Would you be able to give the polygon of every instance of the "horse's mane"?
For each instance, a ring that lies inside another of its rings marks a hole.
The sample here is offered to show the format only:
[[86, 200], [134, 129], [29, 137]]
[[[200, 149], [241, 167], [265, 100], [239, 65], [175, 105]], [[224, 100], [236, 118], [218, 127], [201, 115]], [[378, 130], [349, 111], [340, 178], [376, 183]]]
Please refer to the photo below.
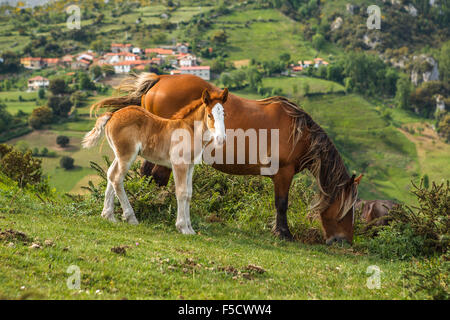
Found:
[[292, 130], [290, 138], [294, 147], [303, 137], [303, 133], [307, 133], [309, 138], [309, 146], [305, 153], [299, 160], [299, 170], [308, 169], [316, 179], [320, 193], [318, 199], [310, 208], [316, 212], [322, 212], [328, 208], [338, 196], [341, 198], [340, 209], [340, 218], [343, 218], [350, 208], [353, 203], [344, 199], [345, 192], [345, 187], [350, 178], [343, 161], [337, 149], [325, 132], [311, 117], [311, 116], [295, 103], [283, 97], [273, 97], [257, 101], [266, 104], [280, 102], [288, 115], [292, 117]]
[[187, 117], [196, 110], [203, 104], [202, 99], [199, 99], [191, 101], [188, 105], [187, 105], [175, 113], [171, 118], [172, 119], [183, 119]]

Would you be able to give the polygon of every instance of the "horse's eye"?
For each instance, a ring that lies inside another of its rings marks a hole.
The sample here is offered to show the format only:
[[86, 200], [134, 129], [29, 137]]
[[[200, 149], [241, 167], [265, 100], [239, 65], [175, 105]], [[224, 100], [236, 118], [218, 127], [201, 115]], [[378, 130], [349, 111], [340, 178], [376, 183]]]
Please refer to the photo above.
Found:
[[208, 118], [212, 119], [212, 115], [210, 114], [208, 114]]

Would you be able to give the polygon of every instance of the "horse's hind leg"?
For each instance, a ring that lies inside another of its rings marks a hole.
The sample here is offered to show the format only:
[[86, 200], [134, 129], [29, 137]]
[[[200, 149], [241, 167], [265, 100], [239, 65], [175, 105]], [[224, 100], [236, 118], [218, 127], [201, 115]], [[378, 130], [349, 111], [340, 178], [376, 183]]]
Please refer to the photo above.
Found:
[[115, 192], [120, 202], [121, 206], [123, 210], [123, 219], [129, 223], [134, 225], [138, 224], [138, 220], [136, 218], [133, 210], [126, 194], [123, 183], [126, 174], [129, 168], [134, 161], [137, 155], [137, 151], [136, 153], [129, 157], [117, 157], [117, 168], [108, 178], [111, 182]]
[[294, 167], [282, 167], [278, 172], [273, 178], [275, 193], [275, 204], [277, 212], [275, 225], [273, 229], [274, 234], [281, 238], [288, 240], [293, 240], [293, 237], [289, 229], [287, 219], [288, 198], [290, 186], [294, 175], [295, 171]]
[[105, 192], [104, 207], [101, 216], [106, 219], [112, 222], [116, 222], [116, 220], [114, 216], [114, 199], [115, 195], [114, 188], [110, 179], [109, 178], [112, 174], [113, 172], [117, 170], [117, 160], [115, 159], [110, 166], [108, 170], [107, 178], [108, 182], [107, 183], [107, 187]]

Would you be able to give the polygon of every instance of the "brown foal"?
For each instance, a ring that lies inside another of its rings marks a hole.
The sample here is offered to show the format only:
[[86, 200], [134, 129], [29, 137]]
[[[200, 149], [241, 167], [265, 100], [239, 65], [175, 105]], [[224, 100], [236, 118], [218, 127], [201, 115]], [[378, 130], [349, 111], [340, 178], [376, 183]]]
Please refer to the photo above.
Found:
[[[109, 112], [98, 118], [94, 127], [84, 138], [82, 143], [84, 148], [90, 148], [97, 144], [104, 133], [115, 155], [115, 159], [108, 170], [107, 178], [108, 182], [105, 194], [104, 206], [101, 216], [106, 219], [115, 222], [114, 211], [114, 193], [119, 199], [123, 212], [123, 219], [131, 224], [137, 224], [138, 222], [125, 192], [123, 182], [125, 176], [138, 154], [148, 161], [169, 168], [173, 170], [176, 189], [177, 205], [177, 216], [176, 227], [182, 234], [196, 234], [191, 226], [189, 209], [192, 192], [192, 179], [194, 164], [199, 162], [206, 145], [213, 140], [215, 146], [221, 146], [225, 140], [224, 114], [222, 104], [226, 101], [229, 90], [225, 89], [222, 93], [214, 92], [210, 94], [208, 90], [204, 90], [202, 98], [194, 101], [177, 112], [173, 120], [161, 118], [138, 106], [128, 106], [113, 113]], [[196, 144], [195, 137], [200, 137], [201, 145]]]

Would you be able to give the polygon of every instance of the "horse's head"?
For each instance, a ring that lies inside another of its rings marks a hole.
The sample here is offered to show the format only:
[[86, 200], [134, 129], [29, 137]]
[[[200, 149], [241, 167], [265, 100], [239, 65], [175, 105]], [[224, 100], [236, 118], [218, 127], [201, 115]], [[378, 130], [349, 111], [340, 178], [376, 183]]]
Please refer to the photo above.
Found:
[[352, 244], [353, 238], [354, 217], [355, 205], [358, 196], [357, 187], [361, 180], [362, 176], [361, 174], [357, 179], [354, 174], [343, 187], [341, 195], [336, 197], [329, 207], [325, 211], [321, 213], [322, 224], [325, 232], [326, 243], [329, 245], [335, 242], [339, 242], [346, 241]]
[[202, 96], [202, 100], [206, 108], [206, 114], [205, 114], [207, 126], [213, 137], [214, 141], [217, 146], [222, 146], [226, 139], [224, 118], [225, 116], [223, 104], [225, 103], [228, 97], [228, 89], [226, 88], [220, 93], [215, 91], [211, 92], [206, 89], [203, 92]]

